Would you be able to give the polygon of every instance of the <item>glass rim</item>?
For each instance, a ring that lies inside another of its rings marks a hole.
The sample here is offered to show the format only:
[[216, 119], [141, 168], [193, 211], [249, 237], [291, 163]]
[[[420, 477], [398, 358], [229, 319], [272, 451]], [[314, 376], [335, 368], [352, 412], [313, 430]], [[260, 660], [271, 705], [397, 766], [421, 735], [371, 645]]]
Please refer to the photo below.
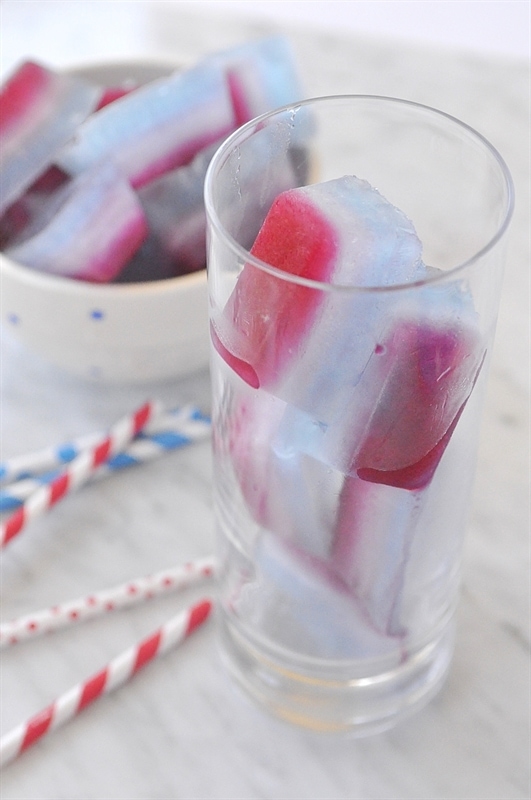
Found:
[[[479, 261], [499, 242], [508, 229], [514, 210], [514, 184], [509, 168], [499, 152], [486, 137], [466, 123], [446, 112], [425, 104], [392, 96], [368, 94], [337, 94], [311, 97], [294, 103], [290, 103], [260, 115], [245, 123], [232, 133], [220, 144], [209, 163], [204, 182], [204, 199], [206, 212], [209, 223], [225, 240], [231, 249], [242, 263], [248, 264], [290, 283], [330, 292], [385, 292], [406, 290], [442, 282], [454, 277]], [[471, 257], [447, 270], [436, 271], [416, 281], [384, 285], [334, 284], [298, 276], [278, 268], [254, 256], [227, 231], [219, 218], [212, 195], [212, 188], [216, 174], [226, 155], [232, 152], [237, 143], [246, 140], [248, 132], [257, 128], [261, 123], [280, 115], [310, 105], [360, 100], [385, 102], [427, 112], [448, 121], [465, 131], [483, 145], [497, 163], [507, 194], [507, 199], [504, 217], [493, 236]]]

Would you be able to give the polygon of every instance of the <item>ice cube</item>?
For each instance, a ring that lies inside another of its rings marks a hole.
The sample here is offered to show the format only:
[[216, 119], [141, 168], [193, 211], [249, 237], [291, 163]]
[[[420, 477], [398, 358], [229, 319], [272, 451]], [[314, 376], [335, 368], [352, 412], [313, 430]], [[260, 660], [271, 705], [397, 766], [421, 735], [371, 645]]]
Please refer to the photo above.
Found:
[[335, 502], [341, 488], [341, 482], [331, 488], [333, 478], [322, 464], [294, 447], [288, 450], [279, 438], [279, 427], [286, 413], [286, 404], [267, 393], [247, 393], [232, 402], [219, 426], [225, 430], [224, 441], [216, 444], [217, 458], [223, 461], [225, 470], [232, 470], [242, 499], [254, 522], [304, 550], [319, 557], [329, 557], [336, 509]]
[[0, 95], [0, 214], [24, 192], [52, 162], [56, 153], [70, 138], [78, 126], [97, 106], [101, 93], [101, 89], [80, 78], [61, 74], [32, 61], [24, 61], [2, 87]]
[[[303, 449], [346, 473], [354, 445], [344, 437], [346, 425], [352, 426], [360, 405], [356, 390], [376, 345], [386, 329], [390, 306], [395, 300], [393, 294], [363, 291], [366, 286], [414, 281], [424, 274], [420, 243], [409, 220], [366, 183], [351, 176], [285, 192], [274, 203], [251, 251], [254, 255], [301, 280], [293, 282], [250, 264], [245, 265], [227, 305], [213, 322], [213, 343], [225, 360], [249, 385], [266, 389], [287, 402], [286, 441], [298, 436]], [[362, 288], [329, 292], [311, 281]]]
[[378, 396], [366, 425], [360, 445], [353, 457], [351, 468], [364, 480], [407, 489], [421, 489], [430, 482], [476, 381], [484, 356], [477, 333], [465, 327], [435, 325], [423, 318], [402, 321], [393, 328], [389, 337], [378, 347], [366, 370], [359, 388], [371, 392], [371, 386], [378, 387]]
[[69, 182], [70, 178], [60, 169], [53, 165], [46, 169], [28, 189], [13, 203], [9, 206], [0, 218], [0, 249], [5, 249], [24, 236], [24, 231], [35, 224], [36, 219], [43, 218], [47, 213], [46, 208], [53, 205], [54, 197], [58, 189]]
[[230, 90], [237, 125], [242, 124], [264, 113], [301, 100], [303, 92], [295, 61], [294, 53], [288, 40], [282, 36], [270, 36], [225, 50], [208, 58], [211, 62], [220, 66], [225, 72]]
[[232, 48], [206, 57], [194, 67], [179, 71], [132, 90], [103, 106], [80, 128], [75, 139], [60, 154], [60, 165], [73, 175], [106, 158], [112, 159], [129, 178], [134, 187], [140, 187], [168, 171], [189, 163], [198, 152], [213, 143], [218, 142], [242, 123], [262, 113], [301, 99], [302, 91], [290, 45], [284, 37], [267, 37], [261, 40]]
[[215, 145], [199, 152], [190, 164], [168, 172], [139, 190], [138, 195], [146, 216], [151, 234], [157, 241], [162, 251], [168, 255], [174, 265], [174, 274], [182, 274], [206, 268], [206, 216], [203, 198], [203, 188], [205, 175], [212, 156], [215, 149]]
[[344, 581], [354, 594], [377, 630], [392, 635], [404, 633], [400, 617], [406, 569], [419, 515], [425, 498], [424, 493], [405, 492], [393, 487], [368, 483], [355, 476], [346, 476], [339, 498], [336, 521], [329, 561], [334, 573]]
[[377, 630], [354, 596], [326, 567], [323, 563], [272, 535], [264, 533], [258, 540], [254, 555], [258, 588], [256, 594], [262, 601], [255, 611], [254, 626], [263, 634], [270, 635], [278, 642], [284, 642], [291, 649], [295, 646], [313, 656], [333, 658], [369, 658], [388, 657], [400, 660], [400, 636], [388, 635]]
[[146, 221], [138, 199], [128, 183], [110, 163], [85, 172], [61, 190], [47, 205], [44, 221], [37, 219], [38, 229], [25, 232], [25, 238], [7, 249], [6, 254], [14, 260], [29, 267], [62, 276], [96, 282], [109, 281], [117, 274], [141, 244], [147, 235]]
[[201, 149], [219, 140], [234, 128], [234, 115], [230, 96], [223, 71], [213, 65], [200, 64], [195, 67], [153, 81], [104, 106], [80, 127], [74, 140], [63, 149], [57, 162], [71, 174], [76, 174], [106, 159], [112, 160], [129, 179], [135, 188], [145, 184], [167, 171], [190, 162]]
[[[264, 387], [304, 410], [316, 412], [316, 404], [329, 409], [327, 385], [336, 393], [338, 386], [334, 379], [340, 369], [343, 383], [355, 384], [369, 357], [372, 343], [368, 324], [383, 303], [361, 291], [348, 296], [341, 292], [331, 293], [316, 287], [312, 282], [363, 287], [412, 281], [423, 274], [420, 243], [410, 222], [364, 181], [348, 176], [337, 180], [289, 190], [275, 200], [251, 250], [255, 257], [294, 277], [293, 282], [247, 263], [220, 318], [216, 320], [214, 344], [223, 346], [223, 356], [232, 355], [238, 362], [247, 364], [246, 375], [254, 375], [256, 385]], [[319, 388], [309, 385], [320, 376]]]

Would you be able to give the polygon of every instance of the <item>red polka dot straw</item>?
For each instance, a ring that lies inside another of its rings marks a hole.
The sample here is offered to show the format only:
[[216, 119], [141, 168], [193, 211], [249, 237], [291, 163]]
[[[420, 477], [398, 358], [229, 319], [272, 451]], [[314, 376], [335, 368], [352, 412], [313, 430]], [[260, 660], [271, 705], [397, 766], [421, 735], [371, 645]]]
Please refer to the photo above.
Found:
[[135, 578], [119, 585], [22, 616], [0, 624], [0, 648], [8, 647], [28, 639], [66, 627], [116, 610], [123, 609], [161, 595], [187, 588], [214, 574], [216, 569], [216, 560], [212, 557], [205, 557], [146, 576]]

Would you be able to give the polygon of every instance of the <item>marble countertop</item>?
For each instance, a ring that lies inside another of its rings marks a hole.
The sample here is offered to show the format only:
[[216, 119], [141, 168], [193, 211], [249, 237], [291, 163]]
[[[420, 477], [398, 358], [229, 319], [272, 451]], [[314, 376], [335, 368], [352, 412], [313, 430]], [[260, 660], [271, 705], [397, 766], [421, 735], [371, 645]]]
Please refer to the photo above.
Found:
[[[369, 739], [319, 738], [273, 720], [242, 697], [223, 674], [216, 648], [215, 623], [209, 622], [182, 647], [150, 665], [129, 684], [94, 704], [68, 725], [44, 738], [3, 772], [0, 789], [2, 800], [259, 800], [397, 800], [408, 797], [423, 800], [516, 800], [529, 797], [530, 705], [529, 570], [529, 63], [363, 38], [197, 14], [181, 3], [126, 3], [132, 13], [121, 19], [117, 4], [31, 3], [4, 4], [3, 69], [29, 54], [61, 66], [112, 57], [163, 56], [185, 61], [261, 34], [283, 29], [293, 41], [309, 95], [359, 93], [394, 95], [436, 106], [466, 121], [490, 139], [506, 159], [515, 179], [517, 203], [510, 238], [499, 325], [483, 424], [479, 462], [466, 539], [456, 653], [447, 685], [431, 705], [395, 730]], [[32, 524], [1, 556], [2, 619], [6, 619], [213, 552], [213, 524], [210, 493], [210, 444], [206, 441], [84, 487]], [[51, 369], [1, 331], [1, 458], [30, 451], [105, 427], [150, 396], [172, 407], [189, 402], [209, 410], [209, 375], [200, 371], [178, 382], [136, 388], [89, 385]], [[1, 671], [1, 731], [9, 730], [166, 620], [201, 591], [197, 588], [185, 595], [175, 594], [3, 651]], [[69, 13], [73, 5], [85, 9], [73, 29]]]

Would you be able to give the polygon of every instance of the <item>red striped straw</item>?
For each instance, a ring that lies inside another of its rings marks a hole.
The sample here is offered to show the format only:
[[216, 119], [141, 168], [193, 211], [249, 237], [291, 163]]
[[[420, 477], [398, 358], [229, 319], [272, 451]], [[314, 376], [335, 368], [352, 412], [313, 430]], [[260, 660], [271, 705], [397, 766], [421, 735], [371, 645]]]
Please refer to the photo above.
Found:
[[25, 640], [91, 619], [116, 610], [120, 610], [172, 591], [183, 590], [214, 574], [216, 569], [216, 561], [212, 556], [192, 561], [143, 577], [132, 579], [117, 586], [102, 590], [77, 599], [68, 601], [0, 624], [0, 648], [9, 647]]
[[0, 767], [6, 766], [45, 735], [62, 726], [76, 716], [98, 698], [113, 691], [131, 679], [141, 668], [183, 641], [209, 617], [213, 607], [212, 600], [204, 599], [172, 618], [159, 629], [135, 646], [131, 647], [115, 658], [103, 669], [84, 682], [74, 686], [37, 714], [8, 733], [0, 739]]
[[8, 542], [22, 531], [29, 522], [47, 510], [73, 490], [78, 488], [86, 482], [95, 470], [113, 456], [121, 452], [144, 427], [154, 415], [160, 411], [159, 404], [149, 401], [132, 414], [125, 417], [118, 421], [103, 438], [68, 463], [57, 478], [50, 483], [38, 487], [17, 510], [12, 513], [0, 526], [0, 547], [4, 547]]

